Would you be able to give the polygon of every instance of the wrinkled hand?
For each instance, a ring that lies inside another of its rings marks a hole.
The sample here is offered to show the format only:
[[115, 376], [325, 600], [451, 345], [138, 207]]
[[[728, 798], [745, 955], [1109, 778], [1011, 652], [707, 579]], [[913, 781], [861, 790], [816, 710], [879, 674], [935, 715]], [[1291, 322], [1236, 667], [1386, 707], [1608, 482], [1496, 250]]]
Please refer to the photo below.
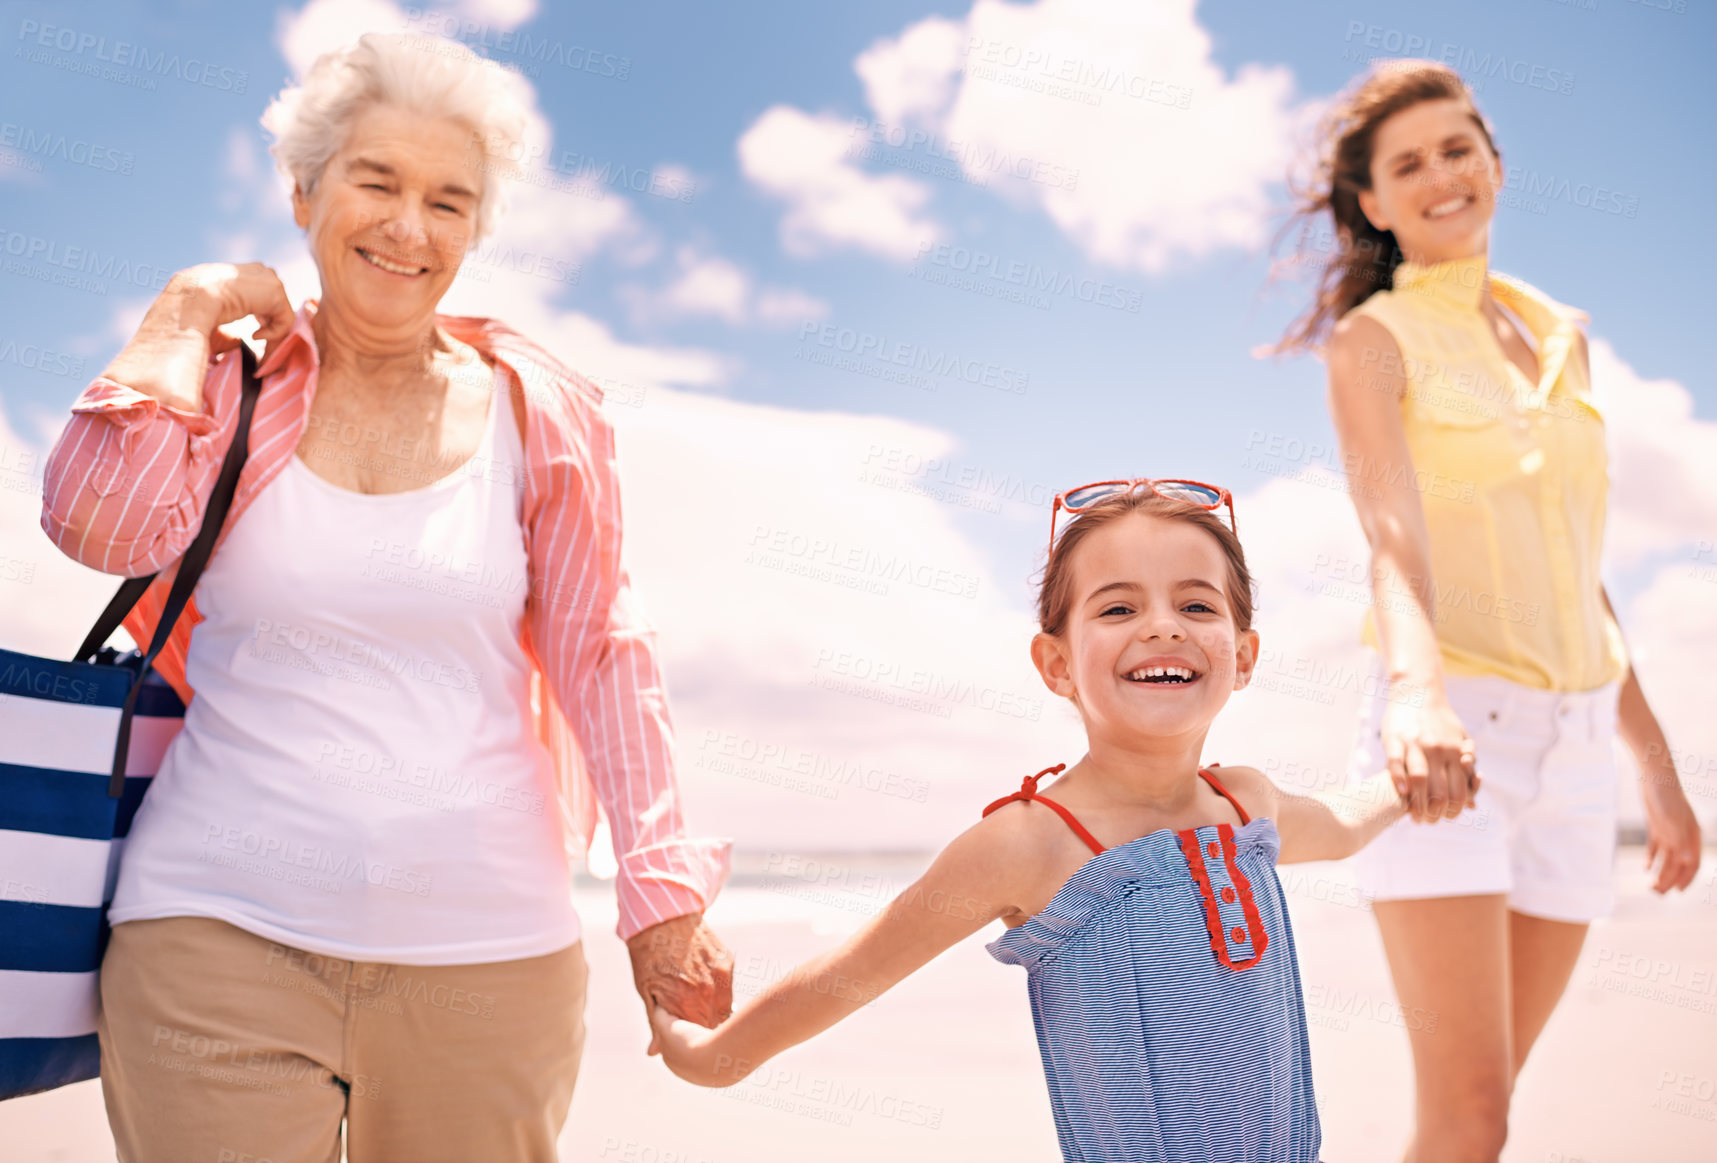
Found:
[[237, 263], [202, 263], [176, 273], [169, 283], [189, 299], [183, 317], [197, 322], [209, 336], [212, 350], [217, 353], [237, 345], [239, 339], [219, 329], [251, 315], [258, 320], [256, 337], [270, 344], [286, 337], [294, 323], [295, 313], [277, 272], [260, 262]]
[[637, 989], [649, 1013], [653, 1005], [658, 1003], [671, 1015], [712, 1029], [732, 1013], [732, 953], [705, 923], [701, 913], [693, 913], [656, 924], [632, 936], [627, 942]]
[[1653, 890], [1662, 895], [1673, 889], [1686, 889], [1697, 874], [1701, 860], [1701, 829], [1671, 763], [1667, 772], [1646, 770], [1641, 773], [1642, 797], [1647, 814], [1648, 834], [1646, 861], [1648, 871], [1656, 867]]
[[277, 273], [258, 262], [239, 264], [209, 263], [189, 267], [174, 274], [146, 313], [131, 341], [107, 366], [102, 375], [178, 409], [194, 414], [203, 411], [202, 389], [211, 357], [238, 346], [241, 341], [223, 327], [254, 314], [259, 324], [255, 335], [270, 345], [288, 336], [296, 316]]
[[1472, 739], [1444, 698], [1420, 687], [1423, 699], [1408, 699], [1409, 689], [1392, 684], [1390, 701], [1385, 710], [1380, 733], [1391, 779], [1398, 793], [1407, 800], [1409, 814], [1418, 823], [1454, 818], [1474, 804], [1480, 781], [1476, 771], [1476, 750]]

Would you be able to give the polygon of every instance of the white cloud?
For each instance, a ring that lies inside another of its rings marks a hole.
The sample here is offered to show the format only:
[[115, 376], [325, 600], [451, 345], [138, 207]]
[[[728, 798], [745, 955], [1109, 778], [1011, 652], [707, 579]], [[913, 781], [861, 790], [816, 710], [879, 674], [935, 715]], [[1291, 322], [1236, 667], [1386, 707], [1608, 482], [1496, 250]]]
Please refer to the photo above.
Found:
[[365, 32], [402, 32], [408, 30], [404, 11], [389, 0], [312, 0], [301, 10], [282, 9], [276, 20], [276, 43], [296, 77], [302, 78], [319, 55], [347, 45]]
[[276, 41], [297, 77], [303, 76], [319, 54], [343, 46], [365, 32], [406, 32], [421, 35], [437, 35], [473, 43], [479, 51], [498, 33], [509, 31], [535, 17], [537, 0], [453, 0], [427, 8], [414, 5], [406, 10], [388, 0], [311, 0], [302, 10], [283, 9], [276, 19]]
[[942, 238], [942, 228], [922, 213], [931, 193], [923, 183], [898, 175], [870, 175], [846, 156], [857, 140], [850, 123], [829, 115], [812, 115], [780, 104], [765, 111], [737, 142], [741, 170], [750, 181], [789, 205], [781, 225], [782, 243], [789, 253], [803, 257], [843, 248], [864, 250], [892, 260], [907, 261], [917, 253], [921, 243]]
[[537, 0], [456, 0], [448, 8], [455, 14], [474, 20], [480, 25], [488, 25], [504, 30], [512, 29], [530, 20], [536, 15], [538, 8]]
[[856, 64], [879, 120], [920, 122], [951, 143], [967, 175], [1022, 203], [1039, 207], [1094, 260], [1157, 273], [1179, 258], [1197, 258], [1220, 248], [1257, 245], [1265, 239], [1269, 186], [1280, 181], [1292, 158], [1295, 138], [1310, 109], [1293, 105], [1293, 75], [1283, 66], [1244, 65], [1231, 76], [1212, 58], [1210, 37], [1195, 19], [1195, 0], [1043, 0], [1031, 6], [979, 0], [958, 27], [934, 17], [868, 49]]
[[767, 324], [783, 326], [797, 324], [809, 319], [821, 319], [827, 315], [829, 306], [826, 302], [805, 292], [791, 289], [766, 289], [759, 294], [756, 304], [756, 313], [759, 320]]
[[756, 323], [768, 326], [790, 325], [827, 315], [829, 304], [801, 290], [776, 287], [756, 287], [751, 274], [726, 257], [702, 253], [695, 247], [685, 246], [677, 252], [678, 273], [664, 289], [653, 293], [630, 287], [625, 294], [639, 316], [671, 318], [698, 317], [718, 318], [737, 326]]
[[687, 250], [681, 253], [681, 274], [662, 294], [659, 303], [664, 309], [677, 314], [711, 316], [737, 324], [743, 322], [747, 316], [751, 285], [750, 277], [733, 262], [718, 256], [699, 257]]
[[1674, 380], [1643, 378], [1601, 338], [1590, 343], [1594, 399], [1605, 417], [1612, 484], [1606, 535], [1607, 558], [1615, 567], [1628, 568], [1650, 557], [1682, 549], [1699, 536], [1717, 536], [1717, 423], [1695, 419], [1692, 393]]
[[[1259, 246], [1266, 238], [1271, 187], [1282, 181], [1317, 104], [1294, 101], [1294, 78], [1287, 67], [1246, 64], [1230, 75], [1212, 56], [1210, 37], [1195, 19], [1195, 0], [1043, 0], [1031, 5], [978, 0], [962, 21], [932, 16], [870, 46], [854, 60], [881, 143], [924, 151], [923, 164], [957, 164], [968, 180], [1015, 204], [1039, 209], [1093, 260], [1155, 273], [1223, 248]], [[942, 234], [928, 215], [929, 189], [901, 174], [873, 175], [856, 163], [853, 126], [833, 116], [777, 106], [760, 117], [739, 142], [746, 177], [789, 203], [781, 234], [789, 253], [809, 256], [838, 246], [864, 249], [891, 259], [909, 259]]]
[[929, 17], [914, 24], [893, 41], [880, 41], [855, 59], [855, 71], [864, 83], [868, 102], [879, 120], [892, 124], [916, 122], [928, 115], [939, 114], [951, 105], [958, 88], [958, 75], [968, 37], [965, 24], [939, 17]]
[[681, 779], [698, 830], [738, 835], [749, 847], [937, 847], [975, 820], [980, 807], [1041, 766], [1077, 758], [1084, 746], [1029, 663], [1030, 618], [956, 523], [954, 507], [857, 480], [878, 447], [906, 447], [926, 456], [948, 457], [958, 444], [949, 434], [885, 416], [804, 412], [668, 390], [635, 409], [615, 408], [630, 569], [657, 627], [677, 726]]

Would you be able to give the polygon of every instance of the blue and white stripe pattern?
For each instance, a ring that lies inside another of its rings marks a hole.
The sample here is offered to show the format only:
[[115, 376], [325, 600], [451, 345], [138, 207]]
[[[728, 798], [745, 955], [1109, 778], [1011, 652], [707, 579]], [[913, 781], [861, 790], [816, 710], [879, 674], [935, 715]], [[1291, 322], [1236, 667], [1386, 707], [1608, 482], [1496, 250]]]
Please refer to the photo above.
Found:
[[[1036, 916], [986, 946], [996, 960], [1026, 967], [1035, 1028], [1064, 1159], [1137, 1163], [1317, 1163], [1322, 1136], [1313, 1091], [1304, 1004], [1290, 923], [1274, 865], [1281, 845], [1273, 821], [1258, 818], [1237, 829], [1213, 825], [1192, 830], [1184, 847], [1179, 833], [1164, 829], [1107, 850], [1087, 862]], [[1203, 865], [1229, 958], [1238, 965], [1252, 959], [1258, 924], [1247, 924], [1246, 899], [1253, 899], [1267, 940], [1256, 963], [1238, 971], [1219, 961], [1205, 898], [1191, 871], [1194, 852]], [[1230, 843], [1233, 863], [1251, 887], [1236, 886], [1224, 850]]]
[[105, 943], [104, 904], [111, 896], [119, 853], [135, 810], [167, 746], [182, 724], [183, 706], [171, 688], [157, 680], [144, 683], [133, 717], [123, 799], [107, 795], [121, 713], [134, 674], [123, 667], [50, 660], [0, 649], [0, 1097], [13, 1096], [98, 1076], [97, 973]]

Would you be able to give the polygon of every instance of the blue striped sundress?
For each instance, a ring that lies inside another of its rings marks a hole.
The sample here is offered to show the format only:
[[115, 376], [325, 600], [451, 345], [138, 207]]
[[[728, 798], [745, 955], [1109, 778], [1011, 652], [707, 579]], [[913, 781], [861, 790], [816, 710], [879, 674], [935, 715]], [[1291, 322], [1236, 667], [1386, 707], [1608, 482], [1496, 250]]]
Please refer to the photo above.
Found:
[[1036, 794], [1036, 781], [1060, 765], [1026, 779], [1020, 792], [997, 801], [984, 814], [1016, 798], [1041, 802], [1057, 811], [1097, 853], [1070, 878], [1039, 914], [985, 946], [996, 960], [1026, 967], [1032, 1012], [1060, 1146], [1066, 1160], [1089, 1163], [1317, 1163], [1322, 1138], [1312, 1085], [1306, 1019], [1291, 927], [1275, 865], [1281, 842], [1271, 819], [1253, 819], [1207, 770], [1199, 773], [1235, 806], [1244, 826], [1210, 825], [1178, 831], [1163, 829], [1105, 850], [1064, 807]]

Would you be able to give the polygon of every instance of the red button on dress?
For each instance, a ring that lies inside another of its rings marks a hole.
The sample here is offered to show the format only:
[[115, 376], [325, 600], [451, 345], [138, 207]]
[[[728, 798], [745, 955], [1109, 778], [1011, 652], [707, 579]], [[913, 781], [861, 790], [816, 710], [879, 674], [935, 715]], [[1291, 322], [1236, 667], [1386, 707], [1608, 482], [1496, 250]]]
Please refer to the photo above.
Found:
[[1242, 944], [1246, 943], [1247, 937], [1247, 933], [1245, 929], [1237, 926], [1232, 931], [1231, 936], [1236, 944]]
[[1222, 900], [1226, 903], [1232, 903], [1236, 900], [1236, 895], [1232, 887], [1224, 886], [1221, 891]]
[[1217, 843], [1213, 842], [1209, 844], [1207, 849], [1210, 857], [1213, 859], [1220, 859], [1220, 848]]

